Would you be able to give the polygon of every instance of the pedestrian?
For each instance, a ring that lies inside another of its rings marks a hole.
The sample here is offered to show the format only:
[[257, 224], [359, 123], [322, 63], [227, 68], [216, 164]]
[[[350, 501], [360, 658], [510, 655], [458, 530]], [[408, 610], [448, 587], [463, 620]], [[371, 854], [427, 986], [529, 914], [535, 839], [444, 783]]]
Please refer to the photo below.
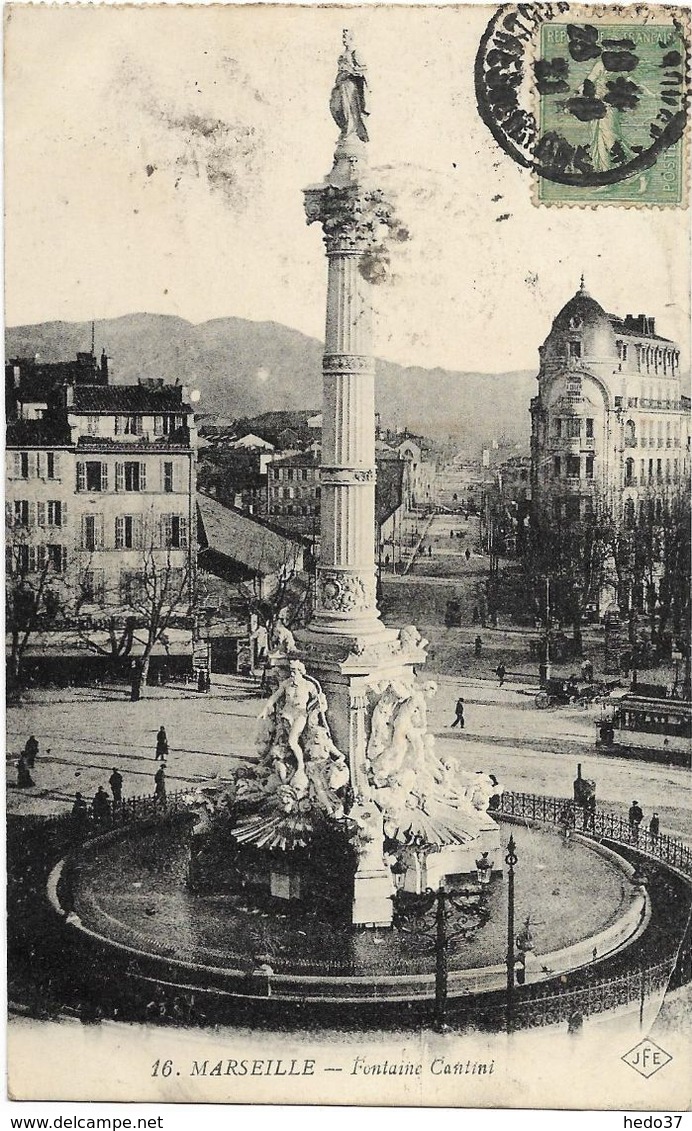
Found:
[[501, 661], [495, 670], [495, 674], [497, 675], [499, 682], [500, 689], [504, 683], [506, 672], [505, 664]]
[[464, 715], [464, 702], [463, 698], [459, 697], [456, 703], [455, 710], [455, 720], [449, 725], [453, 728], [459, 725], [460, 729], [464, 729], [465, 724]]
[[81, 792], [76, 792], [71, 812], [71, 815], [77, 825], [84, 826], [88, 820], [88, 811], [87, 804]]
[[454, 530], [450, 530], [450, 537], [453, 538], [455, 537], [455, 533]]
[[428, 547], [428, 555], [430, 559], [433, 555], [433, 549], [431, 544], [429, 544]]
[[658, 838], [660, 825], [658, 813], [654, 813], [649, 824], [649, 831], [652, 841], [655, 842]]
[[643, 819], [643, 811], [639, 805], [638, 801], [634, 800], [628, 812], [628, 817], [631, 836], [635, 843], [638, 839], [639, 828]]
[[469, 561], [471, 556], [471, 552], [469, 548], [467, 547], [464, 552], [464, 555], [467, 562]]
[[24, 756], [29, 769], [33, 769], [39, 752], [39, 744], [34, 735], [31, 735], [27, 741], [24, 750]]
[[17, 788], [30, 788], [35, 784], [32, 778], [26, 758], [25, 753], [22, 751], [16, 764], [17, 772]]
[[130, 667], [130, 686], [131, 690], [130, 697], [131, 701], [139, 701], [141, 692], [140, 673], [139, 663], [135, 660], [132, 660]]
[[109, 820], [111, 810], [110, 801], [103, 787], [99, 786], [95, 795], [92, 801], [92, 813], [95, 821], [99, 823]]
[[116, 768], [113, 768], [112, 773], [109, 779], [109, 783], [111, 790], [114, 805], [119, 805], [122, 801], [122, 791], [123, 777]]
[[593, 664], [589, 659], [585, 659], [581, 666], [581, 672], [582, 678], [585, 682], [590, 683], [593, 681]]
[[162, 724], [157, 734], [155, 760], [160, 760], [163, 762], [169, 754], [169, 750], [167, 737], [165, 728]]
[[154, 796], [155, 803], [160, 801], [165, 808], [166, 802], [166, 789], [165, 766], [163, 762], [161, 766], [154, 776], [155, 787]]
[[482, 640], [480, 636], [481, 635], [477, 635], [474, 642], [474, 653], [475, 657], [480, 657], [482, 649]]

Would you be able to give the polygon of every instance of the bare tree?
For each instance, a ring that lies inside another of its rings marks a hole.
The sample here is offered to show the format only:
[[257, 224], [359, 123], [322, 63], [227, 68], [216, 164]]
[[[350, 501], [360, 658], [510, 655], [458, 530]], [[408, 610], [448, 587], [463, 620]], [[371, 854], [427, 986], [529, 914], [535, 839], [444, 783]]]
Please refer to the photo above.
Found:
[[554, 616], [572, 626], [575, 650], [580, 655], [582, 647], [582, 626], [588, 607], [597, 601], [602, 588], [609, 578], [612, 554], [614, 524], [609, 509], [595, 501], [593, 509], [578, 517], [564, 516], [558, 521], [541, 514], [534, 516], [522, 561], [532, 594], [535, 611], [540, 615], [546, 577], [550, 580], [551, 611]]
[[193, 578], [188, 557], [182, 567], [172, 565], [170, 550], [166, 551], [163, 561], [161, 551], [150, 548], [143, 551], [139, 569], [133, 577], [128, 602], [133, 611], [136, 625], [134, 632], [135, 641], [139, 638], [143, 646], [138, 658], [137, 681], [133, 691], [138, 698], [146, 686], [151, 656], [156, 645], [161, 642], [166, 643], [166, 634], [175, 616], [190, 615], [194, 601]]
[[[32, 543], [26, 530], [14, 527], [6, 542], [6, 624], [11, 643], [9, 675], [11, 685], [20, 686], [23, 678], [24, 657], [32, 637], [36, 632], [55, 627], [64, 613], [64, 595], [60, 581], [60, 574], [63, 567], [62, 560], [58, 561], [48, 547], [39, 547]], [[61, 554], [61, 547], [55, 547], [56, 553]]]

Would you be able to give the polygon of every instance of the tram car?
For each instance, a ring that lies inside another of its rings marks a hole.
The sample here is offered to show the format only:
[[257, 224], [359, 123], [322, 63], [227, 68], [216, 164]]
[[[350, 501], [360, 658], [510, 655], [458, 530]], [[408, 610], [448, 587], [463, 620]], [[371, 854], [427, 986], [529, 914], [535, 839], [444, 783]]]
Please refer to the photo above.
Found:
[[617, 705], [598, 721], [596, 746], [606, 753], [676, 765], [692, 768], [692, 704], [688, 701], [667, 698], [649, 697], [636, 694], [627, 694], [617, 701]]

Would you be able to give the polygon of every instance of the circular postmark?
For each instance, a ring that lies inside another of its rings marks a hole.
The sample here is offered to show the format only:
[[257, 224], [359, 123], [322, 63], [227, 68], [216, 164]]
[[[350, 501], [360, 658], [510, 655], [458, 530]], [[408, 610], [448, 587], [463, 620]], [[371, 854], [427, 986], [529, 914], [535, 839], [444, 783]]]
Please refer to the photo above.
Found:
[[539, 177], [564, 185], [589, 188], [616, 184], [654, 166], [661, 156], [683, 138], [687, 118], [688, 82], [688, 38], [684, 10], [654, 6], [582, 8], [564, 3], [504, 5], [490, 20], [481, 40], [475, 63], [475, 88], [479, 114], [503, 150], [519, 164], [532, 169]]

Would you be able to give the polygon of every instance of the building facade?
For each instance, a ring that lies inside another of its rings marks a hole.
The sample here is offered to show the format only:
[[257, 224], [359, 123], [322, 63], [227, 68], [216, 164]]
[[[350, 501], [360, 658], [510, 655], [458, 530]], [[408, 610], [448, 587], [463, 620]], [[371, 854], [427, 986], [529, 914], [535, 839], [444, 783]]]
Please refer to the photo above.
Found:
[[681, 381], [680, 350], [676, 343], [656, 333], [654, 318], [644, 315], [620, 317], [610, 314], [586, 292], [583, 281], [580, 288], [554, 319], [549, 335], [540, 349], [539, 392], [531, 401], [531, 490], [535, 505], [556, 520], [582, 518], [600, 505], [606, 505], [619, 520], [634, 516], [638, 507], [681, 487], [689, 478], [689, 403], [687, 380]]
[[6, 564], [9, 584], [48, 584], [62, 610], [61, 624], [95, 624], [106, 614], [136, 615], [147, 601], [146, 586], [165, 584], [168, 594], [185, 614], [193, 591], [196, 559], [195, 511], [195, 427], [186, 389], [151, 380], [132, 386], [109, 385], [107, 380], [92, 384], [88, 365], [80, 374], [61, 371], [65, 367], [37, 366], [18, 360], [10, 363], [6, 377], [8, 412], [6, 456]]

